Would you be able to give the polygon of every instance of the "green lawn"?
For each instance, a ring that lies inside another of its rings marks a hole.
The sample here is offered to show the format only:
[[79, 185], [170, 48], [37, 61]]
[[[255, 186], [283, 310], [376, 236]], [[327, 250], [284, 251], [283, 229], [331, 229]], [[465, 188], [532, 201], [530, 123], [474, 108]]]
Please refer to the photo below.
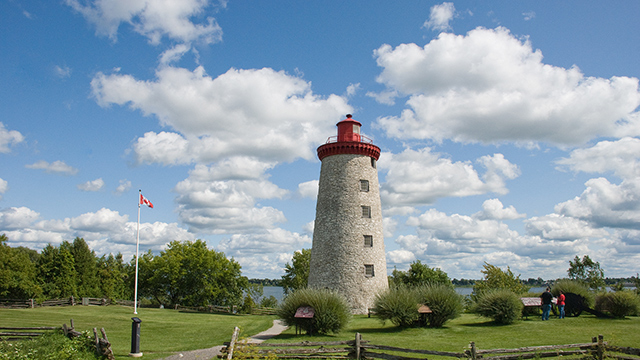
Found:
[[[591, 342], [592, 337], [602, 334], [609, 343], [621, 346], [640, 347], [640, 317], [632, 317], [624, 320], [602, 319], [583, 314], [579, 317], [560, 320], [552, 317], [550, 321], [541, 321], [537, 316], [506, 326], [496, 326], [484, 318], [464, 313], [460, 318], [450, 321], [442, 329], [415, 328], [400, 330], [388, 322], [383, 325], [378, 319], [355, 315], [344, 332], [330, 336], [295, 336], [295, 329], [290, 329], [271, 342], [347, 340], [353, 339], [356, 332], [362, 333], [363, 339], [374, 343], [409, 348], [460, 352], [468, 347], [470, 341], [474, 341], [479, 349], [510, 348], [526, 346], [583, 343]], [[234, 326], [243, 328], [243, 336], [253, 335], [270, 327], [275, 316], [258, 316], [188, 313], [165, 309], [140, 309], [138, 316], [141, 320], [141, 349], [146, 359], [156, 359], [168, 356], [177, 352], [211, 347], [230, 340]], [[0, 323], [4, 326], [60, 326], [73, 317], [77, 331], [104, 327], [118, 359], [128, 358], [131, 339], [132, 308], [119, 306], [97, 307], [75, 306], [71, 307], [53, 307], [18, 310], [0, 309]]]
[[20, 326], [60, 326], [64, 323], [70, 326], [70, 319], [74, 320], [76, 330], [80, 331], [104, 328], [117, 359], [129, 359], [128, 355], [131, 349], [131, 318], [135, 316], [141, 319], [140, 347], [145, 359], [159, 359], [183, 351], [207, 348], [222, 344], [230, 340], [234, 327], [239, 326], [246, 334], [256, 334], [271, 327], [275, 316], [256, 316], [198, 313], [191, 313], [165, 309], [139, 309], [138, 314], [134, 316], [132, 307], [116, 306], [68, 306], [64, 307], [47, 307], [31, 309], [0, 309], [0, 324], [5, 327]]
[[[322, 341], [353, 339], [356, 332], [361, 333], [363, 339], [377, 344], [409, 348], [459, 352], [468, 348], [470, 342], [474, 341], [479, 349], [513, 348], [527, 346], [581, 343], [591, 343], [591, 338], [602, 334], [610, 344], [622, 346], [640, 347], [640, 317], [633, 317], [622, 320], [606, 319], [599, 319], [592, 315], [582, 315], [578, 317], [561, 320], [553, 318], [549, 321], [541, 321], [537, 316], [504, 326], [496, 326], [486, 319], [472, 314], [463, 314], [460, 318], [447, 322], [443, 328], [438, 329], [422, 328], [398, 329], [389, 322], [384, 325], [378, 320], [364, 316], [355, 316], [350, 323], [347, 330], [332, 336], [304, 336], [305, 340]], [[295, 336], [295, 329], [289, 329], [277, 339], [271, 341], [295, 341], [304, 337]]]

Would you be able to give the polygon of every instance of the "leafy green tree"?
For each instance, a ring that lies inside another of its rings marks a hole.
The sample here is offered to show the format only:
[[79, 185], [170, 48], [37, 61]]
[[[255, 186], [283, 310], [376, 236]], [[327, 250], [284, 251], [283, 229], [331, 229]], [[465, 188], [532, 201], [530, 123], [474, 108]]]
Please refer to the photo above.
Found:
[[411, 263], [409, 269], [405, 272], [394, 269], [392, 273], [391, 282], [394, 284], [402, 284], [413, 287], [430, 284], [440, 284], [453, 287], [452, 281], [444, 271], [438, 268], [431, 268], [426, 265], [428, 264], [422, 264], [420, 260], [414, 261], [416, 262]]
[[102, 297], [98, 280], [97, 258], [95, 252], [91, 250], [83, 238], [76, 237], [71, 245], [69, 250], [73, 256], [77, 275], [76, 279], [77, 293], [79, 297]]
[[41, 290], [36, 281], [36, 270], [35, 265], [29, 255], [30, 253], [22, 248], [12, 248], [6, 245], [7, 238], [4, 234], [0, 236], [0, 298], [23, 299], [35, 298], [40, 294]]
[[254, 303], [254, 304], [258, 304], [260, 303], [260, 299], [263, 295], [264, 293], [264, 289], [263, 285], [259, 284], [255, 284], [249, 283], [247, 286], [246, 292], [248, 296], [250, 296]]
[[527, 293], [529, 289], [520, 278], [520, 275], [516, 276], [513, 274], [509, 267], [504, 271], [498, 267], [485, 262], [481, 271], [484, 275], [484, 279], [476, 282], [473, 288], [472, 298], [476, 300], [481, 293], [489, 290], [504, 289], [512, 291], [516, 295]]
[[299, 289], [303, 289], [307, 287], [310, 267], [311, 249], [303, 249], [300, 251], [296, 251], [293, 255], [292, 262], [291, 264], [287, 263], [285, 266], [285, 273], [282, 277], [280, 284], [283, 288], [285, 295]]
[[76, 273], [73, 255], [69, 252], [70, 244], [67, 242], [63, 242], [60, 247], [55, 247], [49, 244], [43, 249], [36, 265], [37, 277], [41, 284], [43, 292], [43, 296], [48, 299], [69, 297], [70, 296], [77, 296], [76, 277]]
[[594, 290], [602, 289], [606, 286], [604, 279], [604, 272], [601, 268], [599, 262], [595, 262], [587, 255], [583, 256], [582, 260], [576, 255], [573, 261], [569, 262], [568, 274], [569, 278], [583, 282], [590, 288]]
[[100, 289], [100, 296], [111, 299], [133, 299], [133, 288], [129, 286], [128, 277], [128, 264], [124, 263], [122, 254], [118, 253], [115, 257], [111, 254], [102, 256], [97, 262], [98, 276], [97, 276]]
[[261, 307], [274, 308], [278, 306], [278, 301], [276, 297], [272, 295], [268, 296], [270, 297], [263, 297], [261, 300], [260, 305]]
[[211, 304], [224, 306], [241, 304], [243, 300], [243, 294], [249, 284], [246, 277], [241, 276], [241, 266], [232, 259], [228, 260], [223, 253], [208, 249], [206, 243], [201, 240], [183, 242], [175, 241], [169, 243], [167, 249], [158, 256], [139, 262], [139, 273], [140, 279], [139, 288], [143, 290], [142, 293], [151, 294], [162, 303], [179, 304], [190, 306], [202, 306]]

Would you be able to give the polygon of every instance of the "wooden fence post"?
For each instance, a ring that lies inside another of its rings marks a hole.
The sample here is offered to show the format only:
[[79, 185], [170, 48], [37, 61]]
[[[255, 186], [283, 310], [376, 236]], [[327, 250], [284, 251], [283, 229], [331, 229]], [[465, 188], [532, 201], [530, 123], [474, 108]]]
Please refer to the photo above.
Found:
[[597, 354], [598, 360], [603, 360], [604, 352], [605, 349], [604, 348], [603, 335], [598, 335], [597, 348]]
[[477, 358], [476, 352], [477, 350], [475, 344], [475, 342], [470, 342], [471, 354], [471, 358], [472, 360], [476, 360]]
[[356, 360], [360, 360], [361, 358], [361, 335], [360, 333], [356, 333], [355, 338], [355, 358]]
[[97, 330], [94, 326], [93, 330], [94, 336], [94, 340], [96, 349], [96, 353], [99, 355], [101, 355], [99, 340], [98, 333], [97, 334]]
[[229, 346], [227, 348], [227, 360], [232, 360], [233, 355], [234, 347], [239, 335], [239, 327], [235, 327]]

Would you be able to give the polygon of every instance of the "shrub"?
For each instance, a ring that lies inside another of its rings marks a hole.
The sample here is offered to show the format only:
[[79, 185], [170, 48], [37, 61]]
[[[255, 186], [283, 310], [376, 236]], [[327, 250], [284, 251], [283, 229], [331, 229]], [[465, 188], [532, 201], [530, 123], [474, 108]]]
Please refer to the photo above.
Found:
[[394, 286], [382, 293], [377, 295], [374, 304], [374, 311], [377, 317], [383, 321], [389, 320], [395, 325], [401, 327], [408, 327], [414, 325], [419, 319], [418, 309], [419, 299], [416, 290], [402, 285]]
[[432, 314], [427, 314], [426, 318], [428, 327], [442, 327], [446, 321], [453, 319], [459, 316], [463, 310], [462, 297], [456, 293], [455, 289], [450, 286], [439, 284], [431, 284], [422, 286], [417, 289], [418, 296], [418, 300], [426, 305], [432, 310]]
[[638, 297], [633, 291], [623, 291], [611, 292], [598, 295], [596, 303], [596, 309], [602, 311], [608, 311], [613, 316], [617, 318], [624, 318], [625, 316], [637, 314], [640, 310], [640, 301]]
[[474, 311], [480, 315], [485, 317], [492, 318], [497, 324], [508, 324], [512, 323], [521, 316], [523, 305], [518, 295], [511, 291], [506, 289], [497, 289], [493, 290], [488, 290], [480, 293], [474, 308]]
[[274, 308], [278, 306], [278, 301], [276, 297], [272, 295], [268, 296], [270, 297], [265, 297], [261, 299], [260, 304], [261, 307]]
[[[306, 288], [299, 289], [287, 295], [278, 309], [277, 314], [284, 323], [289, 326], [298, 326], [307, 330], [307, 333], [317, 333], [321, 334], [336, 333], [345, 327], [351, 318], [351, 312], [349, 306], [344, 298], [335, 292], [327, 289], [317, 289]], [[294, 318], [298, 307], [309, 306], [314, 309], [314, 316], [311, 320]]]
[[41, 360], [95, 360], [100, 358], [96, 353], [91, 337], [85, 332], [82, 336], [70, 339], [65, 336], [60, 330], [55, 332], [50, 332], [31, 340], [23, 340], [14, 342], [0, 341], [0, 359], [5, 360]]
[[571, 293], [584, 297], [584, 305], [591, 308], [595, 305], [595, 295], [589, 289], [585, 284], [579, 281], [567, 279], [560, 279], [554, 283], [553, 288], [551, 292], [556, 298], [562, 290], [564, 294]]

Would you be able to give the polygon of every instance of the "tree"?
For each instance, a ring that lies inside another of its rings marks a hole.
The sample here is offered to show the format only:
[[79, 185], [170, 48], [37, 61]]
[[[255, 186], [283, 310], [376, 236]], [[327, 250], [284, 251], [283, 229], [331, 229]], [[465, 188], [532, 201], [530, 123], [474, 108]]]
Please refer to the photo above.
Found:
[[580, 281], [587, 285], [590, 289], [597, 290], [605, 287], [604, 272], [600, 267], [599, 262], [595, 262], [587, 255], [583, 256], [582, 260], [576, 255], [573, 261], [569, 262], [568, 276], [571, 279]]
[[139, 287], [144, 294], [152, 294], [160, 303], [181, 304], [188, 306], [225, 305], [237, 305], [242, 303], [242, 296], [248, 285], [248, 281], [246, 277], [241, 276], [241, 266], [232, 259], [228, 260], [223, 253], [208, 249], [206, 243], [200, 239], [193, 242], [189, 241], [180, 242], [176, 241], [170, 242], [166, 250], [161, 252], [159, 256], [151, 257], [139, 262]]
[[37, 273], [37, 278], [42, 287], [44, 297], [49, 299], [73, 296], [77, 296], [76, 277], [76, 273], [74, 259], [69, 249], [72, 246], [67, 242], [63, 242], [60, 247], [55, 247], [49, 244], [43, 249], [36, 265]]
[[7, 238], [4, 234], [0, 236], [0, 297], [14, 299], [27, 299], [37, 297], [41, 290], [36, 281], [36, 270], [34, 262], [31, 260], [29, 251], [25, 251], [25, 248], [12, 248], [6, 245]]
[[69, 250], [74, 258], [75, 269], [77, 274], [76, 281], [77, 292], [79, 297], [98, 297], [102, 296], [100, 289], [98, 280], [97, 259], [95, 252], [91, 250], [83, 238], [76, 237], [71, 245]]
[[473, 288], [473, 296], [476, 300], [480, 294], [488, 290], [501, 289], [506, 289], [511, 291], [517, 295], [528, 293], [529, 287], [523, 284], [522, 280], [520, 279], [520, 275], [516, 276], [513, 274], [509, 267], [504, 271], [498, 267], [485, 262], [481, 271], [484, 275], [484, 279], [477, 281]]
[[285, 266], [285, 275], [283, 275], [280, 284], [283, 288], [285, 295], [298, 289], [302, 289], [307, 287], [310, 268], [311, 249], [301, 249], [303, 250], [294, 252], [291, 266], [288, 262]]
[[133, 299], [133, 287], [129, 286], [128, 277], [128, 264], [123, 263], [123, 257], [121, 253], [118, 253], [115, 257], [111, 253], [107, 258], [104, 254], [97, 262], [98, 276], [97, 276], [100, 289], [100, 296], [112, 299]]
[[414, 261], [416, 262], [411, 263], [409, 269], [405, 272], [394, 269], [391, 280], [392, 283], [397, 285], [402, 284], [412, 287], [430, 284], [440, 284], [454, 287], [446, 272], [438, 268], [431, 268], [426, 265], [428, 264], [422, 264], [420, 260]]

